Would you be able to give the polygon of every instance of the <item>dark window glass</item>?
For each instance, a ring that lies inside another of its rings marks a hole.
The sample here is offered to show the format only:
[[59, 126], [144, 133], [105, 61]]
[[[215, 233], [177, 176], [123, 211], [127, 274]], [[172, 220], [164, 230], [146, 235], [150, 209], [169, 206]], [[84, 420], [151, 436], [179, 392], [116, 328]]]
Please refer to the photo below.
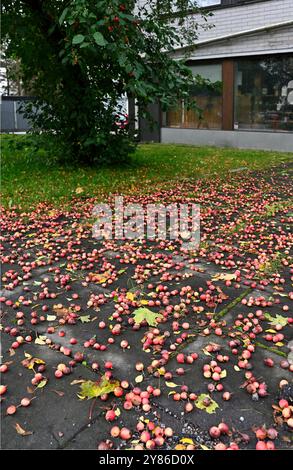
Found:
[[263, 59], [240, 60], [236, 63], [235, 86], [235, 118], [234, 129], [246, 129], [276, 131], [293, 131], [293, 57], [276, 58], [272, 57]]
[[164, 117], [163, 125], [167, 125], [169, 127], [186, 128], [209, 129], [221, 129], [222, 125], [222, 68], [221, 64], [217, 63], [213, 64], [190, 66], [194, 75], [198, 75], [204, 79], [204, 82], [193, 87], [190, 92], [199, 110], [190, 109], [186, 109], [184, 102], [179, 103], [174, 109], [168, 111]]

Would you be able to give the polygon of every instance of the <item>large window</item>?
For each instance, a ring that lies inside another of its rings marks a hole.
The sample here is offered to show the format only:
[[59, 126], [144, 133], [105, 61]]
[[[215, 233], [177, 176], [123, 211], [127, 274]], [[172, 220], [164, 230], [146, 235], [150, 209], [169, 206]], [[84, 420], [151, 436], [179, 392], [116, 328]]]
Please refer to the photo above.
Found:
[[218, 63], [213, 64], [190, 66], [194, 75], [198, 75], [205, 79], [202, 84], [198, 84], [191, 89], [191, 95], [199, 109], [186, 109], [184, 102], [179, 103], [176, 107], [166, 113], [164, 125], [170, 127], [204, 129], [221, 129], [222, 125], [222, 66]]
[[293, 131], [293, 57], [276, 58], [272, 57], [262, 59], [251, 59], [239, 60], [236, 62], [235, 81], [235, 106], [234, 129], [246, 129], [276, 131]]

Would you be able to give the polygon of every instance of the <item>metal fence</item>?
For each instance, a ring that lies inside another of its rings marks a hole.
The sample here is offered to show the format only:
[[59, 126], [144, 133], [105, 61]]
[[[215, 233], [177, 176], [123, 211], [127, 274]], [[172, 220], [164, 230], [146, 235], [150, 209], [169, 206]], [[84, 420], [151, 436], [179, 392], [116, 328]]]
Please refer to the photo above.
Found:
[[1, 115], [1, 123], [0, 127], [2, 133], [9, 132], [24, 132], [28, 131], [31, 127], [29, 121], [25, 119], [19, 109], [24, 101], [30, 100], [31, 98], [19, 96], [2, 96], [0, 101]]

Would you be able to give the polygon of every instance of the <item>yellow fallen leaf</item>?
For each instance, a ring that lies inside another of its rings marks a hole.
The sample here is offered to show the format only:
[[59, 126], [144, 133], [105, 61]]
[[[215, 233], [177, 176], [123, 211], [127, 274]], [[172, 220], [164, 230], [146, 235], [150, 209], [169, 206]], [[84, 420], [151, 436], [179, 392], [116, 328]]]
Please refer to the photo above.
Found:
[[46, 343], [46, 341], [44, 341], [48, 338], [45, 336], [40, 336], [36, 338], [34, 343], [40, 345], [45, 345]]
[[127, 292], [126, 297], [128, 300], [133, 301], [134, 301], [135, 297], [135, 295], [131, 292]]
[[16, 423], [14, 426], [18, 434], [23, 435], [21, 436], [25, 436], [33, 434], [33, 432], [31, 431], [27, 431], [21, 427], [19, 423]]
[[180, 442], [184, 444], [194, 444], [194, 441], [190, 438], [183, 438], [179, 440], [181, 441]]
[[135, 382], [137, 383], [141, 383], [144, 379], [144, 376], [143, 375], [139, 375], [135, 378]]
[[212, 281], [220, 281], [218, 280], [227, 281], [234, 280], [236, 279], [236, 275], [235, 274], [223, 273], [219, 273], [212, 277]]
[[166, 386], [170, 388], [174, 388], [179, 386], [179, 385], [172, 382], [166, 382]]
[[76, 194], [80, 194], [83, 193], [84, 189], [81, 187], [77, 187], [75, 191]]

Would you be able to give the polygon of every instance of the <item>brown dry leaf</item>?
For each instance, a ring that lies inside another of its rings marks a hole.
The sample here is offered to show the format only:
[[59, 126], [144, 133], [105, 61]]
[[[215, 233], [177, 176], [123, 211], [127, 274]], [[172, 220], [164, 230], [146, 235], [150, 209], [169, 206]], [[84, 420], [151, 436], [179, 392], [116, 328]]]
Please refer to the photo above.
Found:
[[69, 315], [69, 314], [73, 313], [71, 308], [67, 308], [60, 305], [62, 304], [58, 304], [53, 306], [53, 310], [56, 314], [57, 316], [62, 317]]
[[236, 275], [235, 274], [223, 273], [217, 273], [216, 275], [212, 277], [212, 281], [220, 281], [218, 280], [227, 281], [234, 280], [236, 279]]
[[61, 391], [56, 390], [52, 390], [52, 392], [56, 393], [58, 396], [63, 397], [65, 393]]
[[[29, 369], [33, 369], [35, 364], [45, 364], [45, 361], [36, 357], [31, 357], [33, 356], [27, 355], [30, 357], [28, 357], [22, 361], [22, 365], [27, 368]], [[45, 344], [43, 341], [42, 344]]]
[[11, 348], [9, 350], [9, 354], [10, 356], [14, 356], [15, 354], [15, 350]]
[[86, 381], [81, 379], [79, 380], [73, 380], [70, 384], [70, 385], [74, 385], [78, 384], [83, 383]]
[[28, 386], [26, 389], [29, 394], [33, 394], [35, 391], [35, 389], [31, 387]]
[[27, 431], [21, 427], [19, 423], [16, 423], [14, 426], [16, 430], [17, 433], [23, 436], [31, 435], [34, 433], [31, 431]]
[[106, 282], [111, 276], [111, 271], [109, 270], [102, 273], [89, 273], [89, 275], [91, 279], [92, 282], [96, 282], [102, 284]]

